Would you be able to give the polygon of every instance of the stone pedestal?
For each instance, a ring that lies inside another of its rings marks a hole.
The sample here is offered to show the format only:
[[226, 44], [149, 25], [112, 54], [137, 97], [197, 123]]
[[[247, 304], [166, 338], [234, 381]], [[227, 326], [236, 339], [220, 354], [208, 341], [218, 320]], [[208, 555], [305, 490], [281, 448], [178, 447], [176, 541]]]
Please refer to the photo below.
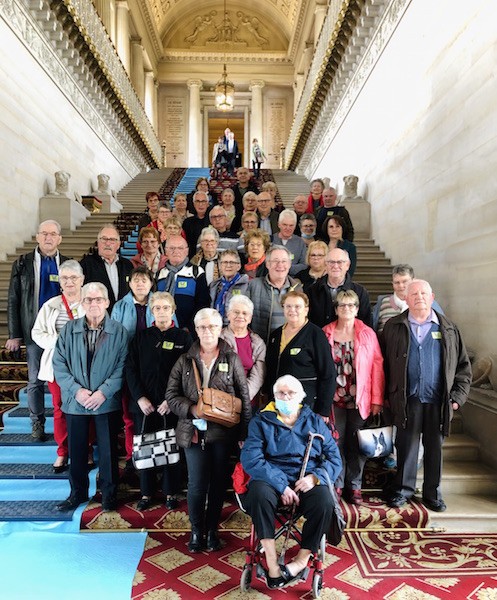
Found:
[[63, 230], [73, 230], [89, 217], [91, 213], [76, 200], [62, 194], [52, 193], [40, 198], [39, 209], [39, 222], [50, 219], [56, 220], [61, 226]]
[[94, 196], [98, 198], [102, 203], [101, 211], [105, 213], [119, 213], [123, 208], [122, 204], [120, 203], [114, 195], [98, 191], [94, 192]]
[[339, 202], [339, 204], [344, 206], [349, 212], [354, 228], [355, 236], [364, 237], [371, 237], [371, 207], [369, 203], [360, 196], [354, 199], [348, 199], [343, 202]]

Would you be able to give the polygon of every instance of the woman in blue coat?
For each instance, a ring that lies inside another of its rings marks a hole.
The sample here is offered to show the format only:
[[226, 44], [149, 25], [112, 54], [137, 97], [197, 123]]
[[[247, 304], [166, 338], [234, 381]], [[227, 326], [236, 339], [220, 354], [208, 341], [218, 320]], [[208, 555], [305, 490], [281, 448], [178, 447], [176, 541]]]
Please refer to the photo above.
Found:
[[[310, 555], [317, 552], [322, 536], [329, 528], [333, 510], [333, 502], [327, 482], [333, 483], [341, 471], [341, 460], [337, 446], [322, 418], [303, 405], [305, 394], [302, 384], [294, 376], [286, 375], [276, 381], [273, 388], [274, 400], [252, 418], [241, 454], [242, 467], [250, 477], [247, 494], [243, 498], [244, 507], [252, 518], [257, 535], [265, 552], [267, 566], [266, 579], [269, 588], [279, 588], [299, 578], [307, 566]], [[280, 567], [275, 546], [274, 533], [275, 514], [279, 504], [290, 505], [294, 503], [299, 506], [299, 511], [306, 519], [302, 532], [301, 548], [291, 562]], [[299, 477], [310, 432], [317, 433], [324, 437], [314, 439], [304, 477]]]

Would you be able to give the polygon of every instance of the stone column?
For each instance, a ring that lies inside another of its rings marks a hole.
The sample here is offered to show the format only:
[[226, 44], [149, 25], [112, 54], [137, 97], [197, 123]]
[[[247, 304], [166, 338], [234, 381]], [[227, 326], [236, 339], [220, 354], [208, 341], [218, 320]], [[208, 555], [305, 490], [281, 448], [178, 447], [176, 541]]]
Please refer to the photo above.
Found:
[[130, 74], [130, 41], [129, 18], [129, 8], [126, 0], [116, 0], [116, 9], [117, 13], [116, 18], [117, 27], [116, 36], [116, 49], [123, 65], [126, 71]]
[[156, 82], [152, 71], [145, 71], [144, 75], [145, 79], [144, 94], [144, 109], [154, 129], [157, 130], [157, 101]]
[[202, 167], [202, 124], [200, 108], [200, 92], [202, 85], [202, 81], [198, 79], [191, 79], [187, 81], [190, 96], [189, 109], [189, 135], [188, 154], [189, 158], [188, 163], [189, 167]]
[[322, 4], [318, 2], [315, 7], [314, 14], [314, 46], [316, 46], [318, 41], [319, 37], [327, 12], [327, 8], [326, 3]]
[[[246, 147], [251, 149], [252, 140], [256, 137], [263, 148], [264, 146], [262, 121], [263, 115], [262, 89], [266, 83], [262, 80], [251, 80], [249, 89], [252, 93], [251, 102], [250, 138], [247, 142]], [[245, 157], [244, 163], [247, 164], [246, 160], [249, 157]]]
[[[244, 109], [244, 147], [239, 149], [242, 153], [242, 165], [250, 169], [252, 168], [251, 159], [251, 148], [252, 138], [249, 137], [250, 132], [249, 123], [249, 108], [247, 105]], [[259, 137], [259, 141], [261, 141]]]
[[131, 57], [132, 61], [131, 74], [131, 80], [137, 95], [143, 105], [145, 104], [145, 79], [144, 68], [143, 47], [141, 44], [141, 38], [131, 38]]

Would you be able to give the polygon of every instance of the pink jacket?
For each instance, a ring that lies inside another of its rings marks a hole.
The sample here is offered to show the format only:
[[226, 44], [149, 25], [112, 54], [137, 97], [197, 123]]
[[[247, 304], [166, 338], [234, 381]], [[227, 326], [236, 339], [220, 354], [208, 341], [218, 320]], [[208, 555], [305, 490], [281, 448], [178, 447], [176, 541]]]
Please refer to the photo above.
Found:
[[[383, 366], [383, 358], [375, 331], [356, 318], [355, 325], [354, 347], [356, 378], [356, 403], [361, 416], [364, 420], [369, 416], [372, 404], [383, 405], [385, 382]], [[335, 359], [333, 347], [334, 332], [338, 322], [334, 321], [322, 328], [331, 346], [333, 358]]]

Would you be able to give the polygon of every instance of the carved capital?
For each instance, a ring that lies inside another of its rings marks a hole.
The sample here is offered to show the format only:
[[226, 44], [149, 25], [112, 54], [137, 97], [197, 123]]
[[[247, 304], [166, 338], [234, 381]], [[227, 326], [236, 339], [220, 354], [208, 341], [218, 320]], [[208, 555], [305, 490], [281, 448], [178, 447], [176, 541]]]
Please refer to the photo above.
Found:
[[202, 80], [198, 79], [190, 79], [186, 81], [189, 91], [191, 88], [198, 87], [199, 89], [199, 91], [202, 87]]
[[249, 89], [251, 92], [253, 88], [258, 88], [262, 89], [265, 85], [265, 81], [263, 80], [251, 80], [250, 82]]

